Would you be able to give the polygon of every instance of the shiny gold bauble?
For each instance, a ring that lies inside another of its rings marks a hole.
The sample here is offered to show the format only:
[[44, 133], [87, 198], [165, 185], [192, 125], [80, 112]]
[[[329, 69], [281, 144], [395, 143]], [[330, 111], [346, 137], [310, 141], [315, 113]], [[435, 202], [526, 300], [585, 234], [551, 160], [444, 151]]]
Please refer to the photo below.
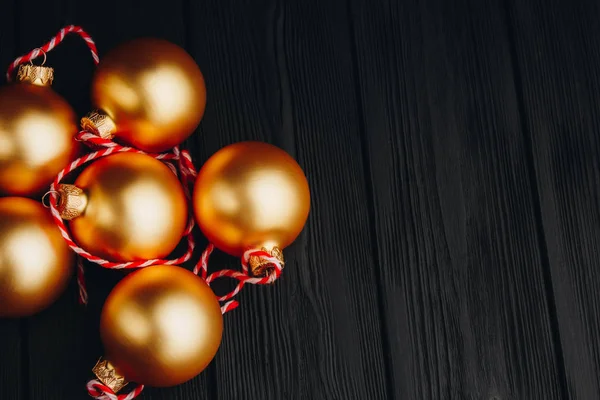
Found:
[[214, 357], [221, 343], [223, 327], [223, 320], [219, 304], [213, 292], [204, 280], [189, 271], [177, 266], [151, 266], [134, 272], [123, 279], [111, 292], [103, 308], [100, 326], [101, 338], [105, 348], [105, 358], [114, 366], [116, 373], [127, 380], [156, 387], [174, 386], [188, 381], [203, 371]]
[[206, 90], [203, 75], [192, 57], [183, 48], [164, 40], [149, 38], [143, 38], [130, 41], [117, 47], [104, 56], [94, 76], [92, 86], [92, 103], [111, 119], [116, 131], [107, 133], [139, 149], [149, 152], [160, 152], [165, 151], [181, 143], [192, 134], [199, 124], [203, 116], [206, 102]]
[[39, 203], [27, 198], [15, 197], [0, 198], [0, 317], [18, 317], [29, 316], [45, 309], [63, 293], [72, 275], [74, 254], [63, 239], [48, 210]]
[[[22, 67], [20, 71], [21, 82], [8, 85], [0, 89], [0, 193], [18, 196], [30, 196], [39, 194], [50, 185], [52, 181], [74, 156], [78, 147], [73, 137], [77, 130], [74, 112], [67, 102], [49, 87], [52, 80], [40, 80], [39, 73], [49, 70], [44, 67], [33, 67], [28, 65]], [[38, 74], [33, 81], [28, 81], [22, 73]]]
[[196, 219], [201, 229], [210, 242], [223, 251], [235, 256], [240, 256], [250, 248], [282, 249], [292, 243], [303, 229], [309, 213], [310, 205], [310, 193], [306, 177], [297, 162], [283, 150], [270, 144], [259, 142], [240, 142], [223, 148], [208, 159], [199, 172], [194, 191], [194, 210]]
[[94, 162], [79, 175], [73, 185], [61, 185], [59, 190], [60, 196], [58, 207], [63, 217], [68, 220], [73, 237], [77, 244], [89, 252], [105, 259], [120, 262], [167, 257], [176, 247], [182, 237], [187, 223], [188, 211], [187, 201], [182, 187], [176, 176], [166, 165], [150, 156], [136, 153], [119, 153], [102, 158]]

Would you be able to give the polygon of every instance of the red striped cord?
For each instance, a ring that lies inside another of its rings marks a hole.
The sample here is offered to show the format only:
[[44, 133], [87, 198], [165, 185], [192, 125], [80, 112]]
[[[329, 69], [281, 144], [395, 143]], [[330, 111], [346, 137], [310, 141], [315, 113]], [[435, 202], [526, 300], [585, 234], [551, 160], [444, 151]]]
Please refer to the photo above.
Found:
[[109, 387], [97, 380], [92, 380], [87, 383], [88, 394], [92, 397], [98, 400], [131, 400], [139, 396], [144, 389], [144, 385], [139, 385], [133, 390], [127, 394], [120, 394], [118, 395]]
[[47, 43], [41, 47], [34, 49], [26, 54], [16, 58], [8, 67], [6, 75], [7, 81], [11, 81], [13, 72], [20, 64], [32, 61], [41, 55], [50, 52], [64, 40], [67, 34], [74, 33], [78, 34], [86, 43], [90, 51], [96, 66], [99, 62], [99, 57], [95, 43], [91, 37], [79, 26], [70, 25], [63, 28]]
[[[91, 161], [116, 153], [129, 152], [149, 155], [164, 162], [171, 161], [177, 162], [176, 172], [185, 192], [187, 199], [191, 202], [191, 192], [189, 187], [194, 181], [197, 173], [188, 152], [175, 147], [170, 153], [150, 154], [134, 148], [119, 145], [109, 140], [100, 138], [86, 131], [81, 131], [75, 138], [83, 143], [104, 147], [100, 149], [74, 160], [59, 173], [50, 188], [49, 194], [51, 200], [49, 206], [54, 222], [58, 227], [62, 236], [72, 250], [79, 256], [87, 260], [109, 269], [126, 269], [141, 268], [153, 265], [179, 265], [191, 259], [195, 246], [195, 240], [192, 233], [195, 224], [192, 213], [190, 213], [187, 226], [184, 234], [187, 244], [187, 249], [183, 255], [174, 259], [163, 259], [141, 260], [122, 263], [112, 262], [96, 256], [79, 247], [71, 237], [66, 224], [57, 208], [58, 197], [57, 190], [60, 183], [68, 174]], [[80, 294], [80, 302], [85, 304], [87, 300], [87, 293], [85, 287], [83, 268], [80, 263], [77, 276]]]
[[[237, 301], [230, 300], [239, 293], [245, 284], [265, 285], [274, 283], [281, 275], [283, 271], [284, 265], [279, 259], [262, 250], [255, 249], [251, 249], [245, 252], [241, 259], [242, 271], [225, 269], [214, 272], [208, 275], [208, 264], [209, 258], [214, 249], [214, 245], [209, 243], [203, 253], [200, 260], [194, 268], [194, 273], [200, 275], [209, 285], [218, 278], [226, 277], [238, 280], [238, 283], [232, 291], [217, 298], [221, 302], [230, 301], [222, 307], [223, 314], [234, 309], [239, 305]], [[263, 277], [251, 277], [248, 266], [251, 256], [258, 256], [269, 261], [272, 267], [271, 272], [267, 275]]]

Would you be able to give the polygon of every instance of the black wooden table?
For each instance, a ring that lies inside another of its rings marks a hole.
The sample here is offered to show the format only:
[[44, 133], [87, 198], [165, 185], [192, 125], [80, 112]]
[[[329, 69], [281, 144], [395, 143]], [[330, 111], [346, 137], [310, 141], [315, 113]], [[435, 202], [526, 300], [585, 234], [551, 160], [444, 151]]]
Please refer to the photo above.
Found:
[[[199, 165], [225, 144], [248, 139], [267, 141], [285, 149], [297, 159], [309, 177], [313, 198], [312, 211], [303, 235], [285, 252], [288, 263], [282, 279], [271, 287], [246, 287], [239, 298], [241, 307], [225, 317], [225, 338], [216, 359], [201, 376], [175, 389], [147, 389], [141, 399], [358, 399], [600, 399], [600, 271], [600, 2], [579, 0], [276, 0], [94, 1], [2, 0], [0, 19], [0, 65], [44, 43], [65, 24], [81, 25], [94, 36], [101, 55], [124, 40], [141, 36], [163, 37], [187, 48], [204, 71], [208, 92], [207, 112], [198, 132], [186, 143]], [[74, 283], [57, 304], [32, 319], [0, 320], [0, 400], [88, 399], [84, 386], [101, 352], [97, 323], [102, 303], [122, 273], [87, 266], [90, 304], [86, 310], [77, 304]], [[90, 109], [89, 87], [93, 66], [85, 45], [74, 36], [48, 55], [48, 63], [56, 69], [55, 89], [69, 100], [81, 116]], [[234, 267], [237, 261], [224, 255], [211, 259], [212, 265]]]

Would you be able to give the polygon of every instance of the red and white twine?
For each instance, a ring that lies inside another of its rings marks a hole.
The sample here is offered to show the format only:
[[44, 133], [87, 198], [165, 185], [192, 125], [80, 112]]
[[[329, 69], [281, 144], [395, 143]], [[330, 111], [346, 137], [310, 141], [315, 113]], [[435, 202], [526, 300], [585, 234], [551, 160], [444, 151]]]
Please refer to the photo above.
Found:
[[[194, 273], [201, 275], [209, 285], [215, 280], [222, 277], [228, 277], [239, 281], [234, 290], [229, 293], [218, 298], [220, 302], [229, 301], [239, 293], [245, 284], [265, 285], [274, 283], [282, 274], [284, 265], [279, 259], [262, 250], [253, 249], [246, 251], [243, 255], [241, 260], [242, 268], [242, 272], [234, 270], [225, 269], [214, 272], [208, 275], [208, 260], [210, 255], [214, 249], [214, 245], [209, 244], [203, 253], [200, 262], [194, 267]], [[260, 257], [271, 264], [272, 268], [271, 272], [267, 275], [263, 277], [253, 277], [250, 273], [248, 264], [251, 257], [255, 256]]]
[[8, 81], [11, 81], [13, 72], [20, 64], [31, 61], [43, 54], [47, 53], [52, 50], [64, 40], [67, 34], [74, 33], [79, 35], [86, 43], [90, 51], [96, 66], [99, 62], [99, 57], [95, 43], [91, 37], [79, 26], [70, 25], [61, 29], [58, 34], [47, 43], [41, 47], [34, 49], [28, 53], [15, 59], [8, 68], [6, 76]]
[[[53, 218], [67, 244], [78, 255], [77, 268], [77, 280], [79, 287], [79, 301], [86, 305], [88, 297], [85, 285], [83, 258], [108, 269], [127, 269], [140, 268], [156, 265], [179, 265], [191, 260], [196, 244], [193, 236], [194, 220], [191, 212], [184, 235], [187, 243], [187, 248], [184, 254], [177, 258], [168, 260], [162, 259], [143, 260], [120, 263], [109, 261], [93, 255], [77, 245], [71, 237], [68, 229], [57, 208], [59, 183], [69, 174], [78, 168], [90, 162], [112, 154], [127, 152], [146, 154], [163, 162], [178, 176], [187, 198], [191, 202], [192, 188], [198, 174], [190, 153], [177, 147], [166, 153], [150, 154], [137, 149], [119, 144], [86, 131], [81, 131], [74, 138], [95, 150], [73, 161], [59, 173], [52, 184], [48, 193], [50, 197], [49, 207]], [[262, 250], [252, 249], [245, 252], [241, 258], [242, 271], [225, 269], [208, 274], [208, 266], [209, 258], [215, 248], [210, 242], [192, 271], [210, 284], [218, 278], [226, 277], [238, 280], [236, 287], [231, 292], [217, 298], [221, 302], [227, 302], [220, 308], [224, 314], [238, 307], [239, 303], [233, 299], [241, 290], [245, 284], [267, 285], [273, 283], [282, 273], [284, 265], [279, 259]], [[17, 58], [9, 67], [7, 73], [7, 78], [9, 82], [14, 71], [22, 63], [29, 62], [53, 49], [62, 42], [67, 34], [76, 33], [86, 42], [96, 65], [100, 62], [94, 40], [80, 27], [71, 25], [64, 28], [45, 45]], [[97, 380], [90, 380], [87, 385], [88, 394], [98, 400], [132, 400], [139, 396], [145, 385], [138, 385], [128, 394], [117, 394], [109, 387]], [[263, 277], [251, 276], [248, 265], [252, 256], [258, 256], [268, 261], [272, 267], [269, 274]]]
[[74, 160], [59, 173], [52, 184], [49, 193], [51, 197], [50, 208], [53, 217], [60, 230], [63, 237], [73, 251], [82, 257], [105, 268], [114, 269], [131, 269], [145, 267], [153, 265], [176, 265], [186, 262], [191, 258], [195, 245], [195, 240], [191, 234], [195, 224], [191, 214], [184, 234], [187, 239], [188, 245], [187, 251], [180, 257], [170, 260], [160, 259], [132, 261], [123, 263], [117, 262], [111, 262], [91, 254], [78, 246], [70, 236], [68, 229], [57, 208], [58, 198], [58, 189], [61, 182], [71, 172], [92, 161], [114, 154], [127, 152], [131, 153], [146, 154], [164, 162], [176, 161], [178, 165], [177, 171], [188, 200], [191, 200], [190, 196], [189, 183], [193, 181], [196, 172], [188, 152], [177, 148], [168, 153], [150, 154], [131, 147], [119, 145], [109, 140], [100, 138], [86, 131], [83, 131], [76, 135], [76, 139], [86, 143], [90, 142], [89, 138], [93, 136], [98, 139], [90, 143], [107, 147], [93, 152]]
[[139, 385], [133, 390], [127, 394], [115, 394], [113, 390], [109, 387], [105, 385], [101, 382], [97, 380], [92, 380], [87, 383], [87, 389], [89, 394], [93, 397], [98, 400], [131, 400], [139, 396], [144, 389], [144, 385]]
[[[131, 147], [119, 145], [109, 140], [100, 138], [86, 131], [82, 131], [76, 135], [76, 139], [87, 144], [105, 147], [74, 160], [59, 173], [52, 184], [49, 192], [51, 200], [49, 206], [52, 216], [64, 239], [70, 248], [79, 256], [108, 269], [130, 269], [141, 268], [154, 265], [180, 265], [191, 259], [195, 246], [195, 240], [193, 236], [194, 220], [193, 215], [189, 214], [188, 223], [184, 234], [187, 244], [186, 252], [181, 256], [174, 259], [162, 259], [140, 260], [125, 262], [112, 262], [92, 254], [77, 245], [71, 237], [69, 230], [57, 207], [58, 201], [58, 189], [62, 180], [73, 171], [90, 162], [113, 154], [126, 152], [146, 154], [164, 162], [173, 161], [177, 162], [176, 171], [184, 189], [187, 199], [191, 202], [191, 194], [189, 186], [195, 179], [197, 174], [189, 153], [176, 147], [170, 153], [150, 154]], [[82, 265], [79, 261], [77, 274], [80, 297], [80, 302], [86, 304], [87, 295]]]

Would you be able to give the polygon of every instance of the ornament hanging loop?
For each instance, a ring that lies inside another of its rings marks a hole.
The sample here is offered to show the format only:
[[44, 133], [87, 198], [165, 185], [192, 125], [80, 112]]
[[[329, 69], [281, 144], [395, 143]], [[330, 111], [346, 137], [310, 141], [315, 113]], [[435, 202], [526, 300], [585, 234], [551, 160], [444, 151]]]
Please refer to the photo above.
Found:
[[29, 64], [33, 66], [34, 66], [33, 61], [35, 58], [39, 57], [40, 53], [40, 51], [43, 56], [43, 60], [40, 66], [44, 66], [47, 60], [47, 54], [43, 49], [38, 47], [38, 48], [33, 49], [32, 57], [29, 61]]
[[57, 196], [60, 196], [60, 192], [54, 190], [50, 190], [44, 194], [41, 200], [42, 205], [46, 208], [50, 208], [51, 206], [49, 196], [53, 194]]

